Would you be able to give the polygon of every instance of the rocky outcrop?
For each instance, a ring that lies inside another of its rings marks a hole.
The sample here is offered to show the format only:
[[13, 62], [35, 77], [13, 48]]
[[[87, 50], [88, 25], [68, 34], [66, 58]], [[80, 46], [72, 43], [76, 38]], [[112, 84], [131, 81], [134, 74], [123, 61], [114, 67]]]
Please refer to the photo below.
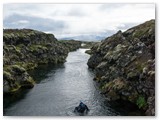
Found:
[[65, 61], [69, 51], [77, 49], [81, 44], [80, 42], [72, 41], [71, 40], [69, 45], [69, 43], [62, 43], [57, 40], [54, 36], [53, 34], [47, 34], [39, 31], [28, 29], [4, 29], [3, 32], [3, 87], [4, 93], [11, 93], [18, 90], [20, 88], [31, 88], [33, 87], [35, 82], [32, 78], [28, 73], [27, 71], [36, 68], [38, 65], [43, 64], [47, 64], [51, 63], [54, 64], [66, 62]]
[[81, 47], [82, 42], [81, 41], [69, 40], [61, 40], [58, 42], [60, 42], [66, 47], [70, 50], [68, 51], [74, 51], [79, 48]]
[[89, 67], [95, 70], [95, 76], [94, 80], [100, 83], [101, 89], [104, 94], [108, 99], [112, 101], [119, 100], [126, 100], [136, 104], [139, 108], [144, 110], [146, 115], [155, 115], [155, 20], [151, 20], [139, 25], [134, 27], [124, 32], [119, 31], [115, 34], [105, 39], [105, 40], [91, 48], [92, 54], [90, 58], [87, 63]]

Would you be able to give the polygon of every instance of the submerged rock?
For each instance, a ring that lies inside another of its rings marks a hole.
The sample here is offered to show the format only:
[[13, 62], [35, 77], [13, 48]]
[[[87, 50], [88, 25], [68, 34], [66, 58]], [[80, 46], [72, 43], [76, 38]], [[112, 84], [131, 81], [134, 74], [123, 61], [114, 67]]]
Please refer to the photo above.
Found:
[[97, 81], [101, 84], [103, 92], [108, 99], [112, 101], [119, 100], [125, 100], [129, 101], [133, 103], [145, 111], [146, 115], [155, 115], [155, 106], [154, 102], [155, 94], [155, 41], [155, 20], [151, 20], [139, 25], [134, 27], [124, 32], [119, 31], [115, 34], [107, 38], [101, 42], [91, 48], [91, 52], [92, 54], [90, 58], [87, 63], [89, 67], [94, 69], [96, 74], [95, 79]]

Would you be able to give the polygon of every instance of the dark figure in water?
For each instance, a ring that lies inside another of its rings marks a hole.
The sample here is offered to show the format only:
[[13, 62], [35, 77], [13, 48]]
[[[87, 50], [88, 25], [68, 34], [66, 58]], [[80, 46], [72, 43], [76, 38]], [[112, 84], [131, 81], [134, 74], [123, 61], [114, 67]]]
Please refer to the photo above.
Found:
[[81, 101], [78, 107], [75, 107], [74, 113], [75, 112], [84, 113], [85, 111], [88, 112], [89, 110], [87, 106], [88, 105], [86, 105], [82, 102]]

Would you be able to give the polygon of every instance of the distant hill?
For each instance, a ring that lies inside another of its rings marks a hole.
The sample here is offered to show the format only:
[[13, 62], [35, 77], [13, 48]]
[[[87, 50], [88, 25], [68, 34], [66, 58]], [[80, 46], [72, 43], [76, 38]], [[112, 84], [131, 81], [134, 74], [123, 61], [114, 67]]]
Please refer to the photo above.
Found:
[[60, 40], [71, 40], [71, 39], [85, 41], [100, 41], [106, 38], [106, 36], [94, 35], [80, 35], [78, 36], [68, 37], [60, 38]]

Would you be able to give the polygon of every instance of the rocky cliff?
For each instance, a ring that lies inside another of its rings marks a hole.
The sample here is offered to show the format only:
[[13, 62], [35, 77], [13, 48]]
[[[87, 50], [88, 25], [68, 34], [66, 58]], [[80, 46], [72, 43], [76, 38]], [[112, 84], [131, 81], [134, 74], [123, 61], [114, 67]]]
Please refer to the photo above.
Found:
[[35, 82], [32, 78], [28, 73], [28, 69], [29, 70], [36, 68], [38, 65], [43, 64], [47, 64], [51, 63], [54, 64], [66, 62], [65, 61], [69, 51], [74, 50], [80, 47], [81, 46], [81, 42], [72, 41], [65, 43], [66, 42], [61, 43], [55, 38], [53, 34], [47, 34], [39, 31], [28, 29], [4, 29], [3, 32], [3, 88], [4, 94], [7, 93], [11, 93], [18, 90], [20, 88], [31, 88], [33, 87]]
[[111, 101], [122, 100], [131, 102], [137, 105], [139, 108], [144, 110], [146, 115], [155, 115], [155, 20], [151, 20], [139, 25], [134, 27], [124, 32], [119, 31], [115, 34], [107, 38], [102, 42], [95, 45], [91, 48], [91, 56], [87, 63], [90, 68], [94, 69], [96, 74], [94, 79], [100, 84], [100, 88], [105, 96]]

